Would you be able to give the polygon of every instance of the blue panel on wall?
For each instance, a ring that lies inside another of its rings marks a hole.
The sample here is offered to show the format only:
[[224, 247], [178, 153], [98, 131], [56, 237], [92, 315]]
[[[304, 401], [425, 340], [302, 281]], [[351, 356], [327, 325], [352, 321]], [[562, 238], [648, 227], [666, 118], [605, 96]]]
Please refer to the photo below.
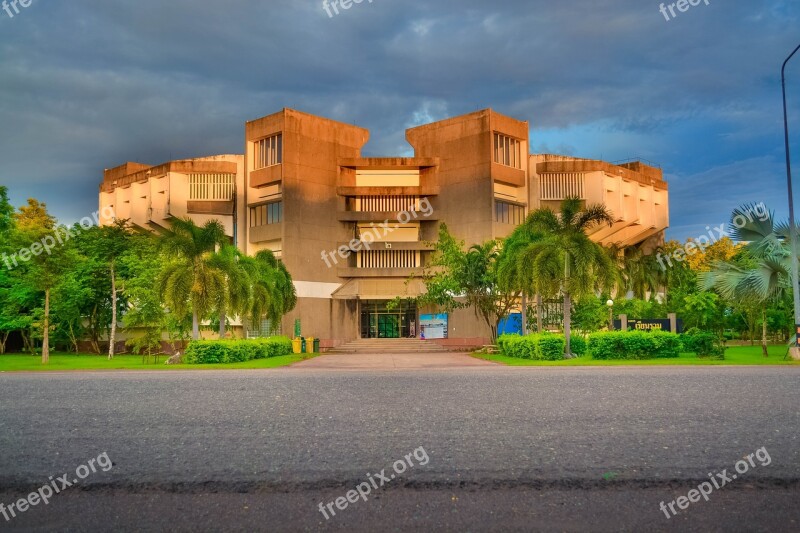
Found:
[[498, 329], [498, 335], [507, 334], [522, 334], [522, 318], [521, 313], [511, 313], [508, 318], [500, 321]]

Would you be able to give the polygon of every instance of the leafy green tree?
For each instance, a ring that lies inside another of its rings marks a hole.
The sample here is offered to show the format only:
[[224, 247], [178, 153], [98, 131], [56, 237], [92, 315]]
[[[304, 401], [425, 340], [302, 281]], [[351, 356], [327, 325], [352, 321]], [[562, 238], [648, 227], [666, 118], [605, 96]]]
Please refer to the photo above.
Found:
[[493, 240], [464, 250], [464, 242], [456, 240], [449, 232], [446, 224], [442, 223], [439, 229], [439, 238], [435, 245], [433, 256], [430, 264], [426, 266], [423, 278], [427, 292], [418, 298], [419, 303], [434, 305], [449, 312], [455, 309], [472, 307], [478, 317], [483, 319], [489, 328], [493, 342], [496, 338], [500, 320], [508, 316], [510, 311], [518, 300], [519, 293], [501, 288], [498, 277], [499, 242]]
[[217, 268], [213, 259], [216, 249], [224, 244], [227, 240], [222, 224], [215, 220], [207, 222], [203, 227], [198, 227], [190, 218], [174, 220], [171, 230], [162, 237], [162, 245], [164, 250], [172, 260], [166, 264], [158, 279], [159, 291], [163, 300], [172, 312], [180, 316], [192, 312], [192, 338], [196, 340], [200, 338], [199, 327], [200, 321], [208, 316], [216, 304], [221, 300], [226, 289], [226, 281], [224, 272]]
[[10, 262], [5, 262], [12, 253], [12, 233], [16, 230], [13, 217], [14, 209], [10, 203], [8, 197], [7, 187], [0, 185], [0, 255], [4, 260], [0, 265], [0, 355], [5, 353], [8, 339], [11, 333], [19, 329], [18, 314], [13, 302], [12, 295], [14, 288], [12, 284], [11, 270], [12, 266]]
[[598, 297], [594, 295], [587, 295], [575, 303], [572, 315], [572, 322], [576, 327], [584, 332], [593, 332], [602, 329], [608, 325], [608, 318], [609, 312], [606, 304], [608, 297]]
[[615, 263], [605, 248], [589, 238], [586, 231], [599, 224], [613, 224], [612, 214], [602, 205], [591, 205], [584, 207], [582, 201], [576, 198], [569, 198], [562, 202], [559, 214], [548, 208], [540, 208], [529, 215], [524, 224], [529, 225], [532, 231], [542, 234], [542, 238], [526, 246], [519, 251], [517, 260], [524, 277], [523, 282], [530, 292], [548, 297], [563, 296], [564, 305], [564, 329], [566, 340], [565, 354], [571, 357], [571, 320], [572, 300], [590, 294], [611, 290], [617, 285], [619, 276]]
[[[27, 206], [23, 206], [15, 216], [15, 224], [18, 230], [21, 251], [20, 258], [24, 263], [19, 270], [23, 274], [19, 279], [30, 288], [44, 295], [43, 307], [32, 310], [34, 315], [41, 319], [36, 330], [42, 339], [42, 364], [49, 363], [51, 320], [51, 293], [75, 259], [74, 251], [68, 242], [44, 251], [42, 244], [47, 236], [51, 237], [57, 229], [55, 218], [48, 213], [45, 204], [29, 198]], [[66, 228], [59, 228], [59, 231], [66, 231]]]
[[[121, 289], [121, 297], [128, 304], [123, 320], [126, 331], [141, 333], [141, 335], [131, 336], [126, 345], [133, 351], [151, 356], [162, 351], [162, 338], [165, 331], [172, 337], [174, 320], [165, 309], [155, 282], [160, 276], [163, 260], [156, 238], [147, 232], [132, 235], [128, 246], [118, 259], [119, 271], [124, 274], [125, 281]], [[189, 323], [188, 330], [192, 329]]]
[[14, 209], [9, 200], [7, 187], [0, 185], [0, 240], [3, 235], [7, 235], [14, 226]]
[[117, 220], [111, 225], [94, 228], [89, 239], [83, 239], [88, 244], [87, 255], [93, 259], [104, 270], [103, 277], [110, 281], [108, 304], [111, 318], [108, 328], [109, 347], [108, 352], [108, 360], [114, 359], [118, 318], [121, 307], [119, 297], [124, 280], [124, 276], [120, 279], [119, 272], [119, 259], [130, 249], [133, 232], [127, 220]]
[[93, 282], [97, 281], [85, 275], [87, 263], [86, 258], [76, 252], [74, 262], [70, 263], [53, 289], [52, 315], [57, 318], [54, 325], [53, 338], [56, 345], [68, 344], [75, 353], [79, 352], [79, 342], [86, 337], [87, 333], [85, 315], [85, 304], [92, 301], [95, 292]]
[[689, 325], [703, 330], [718, 329], [722, 316], [722, 309], [719, 296], [713, 292], [704, 291], [685, 296], [685, 314], [684, 318]]

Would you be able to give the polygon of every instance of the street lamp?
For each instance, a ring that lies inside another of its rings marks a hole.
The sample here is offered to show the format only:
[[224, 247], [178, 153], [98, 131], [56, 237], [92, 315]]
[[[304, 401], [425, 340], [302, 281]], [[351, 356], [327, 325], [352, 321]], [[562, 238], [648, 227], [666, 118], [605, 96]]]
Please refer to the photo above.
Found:
[[[785, 143], [789, 208], [790, 240], [791, 244], [792, 284], [793, 288], [796, 334], [800, 335], [800, 286], [798, 283], [798, 250], [794, 209], [789, 134], [785, 82], [785, 69], [788, 62], [800, 49], [799, 44], [783, 63], [781, 73], [785, 135]], [[797, 355], [798, 348], [800, 339], [796, 337], [795, 342], [794, 355]]]
[[614, 303], [613, 300], [609, 299], [606, 303], [608, 307], [609, 311], [609, 331], [613, 331], [614, 329], [613, 316], [613, 307]]

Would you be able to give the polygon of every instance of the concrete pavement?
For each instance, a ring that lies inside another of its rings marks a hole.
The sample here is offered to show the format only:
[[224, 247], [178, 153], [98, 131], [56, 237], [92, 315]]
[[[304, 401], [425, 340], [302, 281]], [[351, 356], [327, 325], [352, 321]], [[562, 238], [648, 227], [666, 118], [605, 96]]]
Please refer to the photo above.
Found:
[[[39, 505], [6, 523], [0, 516], [0, 529], [95, 531], [306, 531], [327, 529], [413, 531], [741, 531], [787, 531], [799, 529], [800, 413], [794, 402], [800, 370], [794, 367], [612, 368], [515, 368], [488, 366], [443, 369], [330, 371], [310, 368], [253, 371], [0, 375], [0, 503], [8, 504], [104, 452], [115, 462], [110, 472], [98, 472], [53, 498], [48, 506]], [[755, 468], [668, 520], [659, 508], [660, 501], [670, 502], [696, 488], [711, 472], [732, 471], [736, 462], [762, 447], [769, 452], [771, 464]], [[428, 452], [428, 464], [414, 466], [327, 521], [317, 508], [320, 503], [333, 501], [421, 446]]]
[[294, 364], [292, 369], [317, 370], [400, 370], [448, 369], [478, 367], [498, 367], [496, 363], [474, 358], [465, 353], [449, 352], [436, 352], [432, 353], [404, 353], [360, 354], [356, 353], [326, 354]]

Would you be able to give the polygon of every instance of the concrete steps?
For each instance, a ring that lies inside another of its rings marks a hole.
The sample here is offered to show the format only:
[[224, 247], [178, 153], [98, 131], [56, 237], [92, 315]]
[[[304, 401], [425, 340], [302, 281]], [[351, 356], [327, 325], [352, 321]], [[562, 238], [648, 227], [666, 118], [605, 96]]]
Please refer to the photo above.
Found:
[[394, 354], [411, 353], [435, 353], [446, 352], [446, 349], [432, 341], [424, 341], [416, 339], [360, 339], [339, 346], [325, 353], [360, 353], [369, 354], [390, 353]]

